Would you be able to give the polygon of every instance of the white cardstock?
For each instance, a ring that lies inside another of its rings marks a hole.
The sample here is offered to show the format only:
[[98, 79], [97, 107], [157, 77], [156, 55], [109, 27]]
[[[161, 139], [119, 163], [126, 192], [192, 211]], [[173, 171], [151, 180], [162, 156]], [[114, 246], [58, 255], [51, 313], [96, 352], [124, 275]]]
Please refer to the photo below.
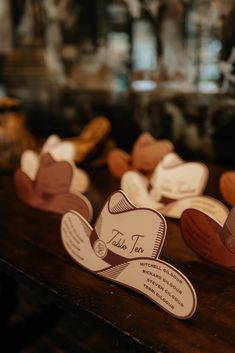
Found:
[[164, 310], [177, 318], [184, 319], [191, 317], [195, 312], [197, 304], [197, 298], [193, 286], [185, 276], [174, 267], [158, 258], [166, 236], [166, 223], [164, 217], [159, 213], [151, 209], [144, 208], [140, 209], [135, 207], [121, 191], [117, 191], [110, 196], [104, 206], [93, 229], [81, 215], [74, 211], [69, 211], [63, 216], [61, 224], [61, 232], [62, 240], [66, 250], [75, 261], [85, 268], [98, 275], [133, 289], [150, 299]]
[[50, 153], [51, 156], [57, 161], [72, 161], [74, 160], [75, 152], [75, 146], [71, 143], [66, 141], [62, 141], [59, 136], [55, 135], [50, 135], [45, 142], [42, 147], [41, 152], [42, 154], [46, 153]]
[[[167, 164], [164, 159], [160, 162], [156, 168], [151, 180], [152, 189], [150, 193], [154, 200], [159, 201], [159, 194], [163, 197], [174, 200], [201, 195], [203, 193], [207, 183], [209, 174], [208, 169], [203, 163], [195, 162], [184, 162], [180, 163], [180, 158], [177, 164], [175, 164], [176, 157], [174, 158], [170, 158], [171, 155], [175, 156], [175, 153], [170, 153], [172, 154], [166, 156]], [[157, 196], [157, 200], [155, 197], [155, 192]]]
[[21, 157], [21, 161], [20, 164], [21, 169], [31, 180], [35, 180], [38, 168], [39, 168], [39, 154], [32, 150], [26, 150], [22, 153]]
[[191, 208], [199, 210], [203, 212], [209, 216], [221, 225], [223, 225], [228, 215], [229, 211], [225, 205], [219, 201], [211, 197], [207, 196], [199, 196], [195, 197], [190, 197], [178, 200], [171, 203], [165, 206], [159, 210], [165, 217], [181, 219], [180, 218], [185, 209]]
[[138, 172], [134, 171], [129, 171], [124, 173], [121, 179], [121, 188], [130, 200], [134, 203], [136, 207], [144, 207], [151, 208], [156, 210], [163, 206], [163, 204], [159, 203], [152, 198], [148, 191], [149, 185], [149, 181], [145, 176]]
[[194, 208], [204, 212], [221, 224], [223, 224], [229, 212], [226, 206], [214, 198], [207, 196], [201, 196], [205, 188], [208, 178], [208, 169], [204, 164], [196, 162], [190, 162], [186, 163], [175, 153], [168, 153], [158, 165], [150, 181], [145, 176], [138, 172], [134, 171], [129, 171], [124, 174], [121, 180], [121, 188], [137, 207], [148, 207], [158, 211], [166, 217], [179, 219], [186, 208]]

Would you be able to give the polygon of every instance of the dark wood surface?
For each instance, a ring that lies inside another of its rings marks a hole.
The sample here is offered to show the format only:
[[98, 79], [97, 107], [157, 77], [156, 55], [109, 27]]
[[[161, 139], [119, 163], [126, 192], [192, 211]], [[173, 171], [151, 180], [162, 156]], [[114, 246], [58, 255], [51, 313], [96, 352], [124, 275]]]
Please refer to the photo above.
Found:
[[[184, 243], [181, 237], [178, 220], [167, 220], [168, 230], [167, 237], [160, 258], [167, 261], [182, 271], [190, 280], [194, 286], [198, 297], [198, 307], [193, 317], [187, 320], [179, 320], [172, 317], [139, 294], [121, 286], [97, 277], [78, 266], [69, 256], [63, 247], [60, 237], [60, 216], [29, 208], [20, 201], [15, 193], [12, 174], [0, 174], [0, 200], [1, 204], [0, 223], [0, 270], [4, 272], [37, 291], [38, 295], [50, 296], [57, 304], [77, 316], [77, 320], [85, 314], [97, 324], [112, 330], [140, 347], [141, 350], [166, 353], [209, 353], [213, 352], [228, 353], [235, 352], [235, 274], [207, 263], [194, 254]], [[94, 207], [95, 218], [105, 199], [110, 193], [119, 188], [119, 183], [111, 177], [105, 169], [98, 169], [89, 172], [92, 181], [90, 189], [87, 195]], [[205, 194], [221, 199], [218, 188], [219, 177], [223, 170], [216, 166], [209, 166], [210, 172], [210, 179]]]

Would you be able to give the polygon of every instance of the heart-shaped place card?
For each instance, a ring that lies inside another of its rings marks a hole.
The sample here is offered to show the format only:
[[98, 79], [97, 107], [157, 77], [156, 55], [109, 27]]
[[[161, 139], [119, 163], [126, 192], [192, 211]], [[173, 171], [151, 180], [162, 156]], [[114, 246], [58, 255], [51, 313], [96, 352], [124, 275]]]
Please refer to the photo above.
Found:
[[235, 171], [228, 171], [224, 173], [223, 173], [221, 177], [220, 176], [219, 185], [220, 191], [223, 197], [227, 203], [233, 206], [235, 205]]
[[21, 162], [22, 168], [17, 170], [14, 178], [16, 191], [21, 199], [26, 203], [32, 207], [48, 211], [62, 214], [71, 209], [75, 210], [81, 214], [86, 220], [91, 220], [93, 211], [89, 200], [76, 189], [79, 177], [78, 172], [75, 166], [72, 162], [64, 161], [57, 161], [48, 153], [43, 154], [39, 157], [34, 153], [30, 151], [27, 151], [23, 154]]
[[182, 236], [189, 247], [206, 260], [231, 270], [235, 271], [235, 207], [233, 207], [223, 225], [220, 224], [215, 220], [199, 210], [193, 209], [186, 209], [182, 215], [180, 224]]
[[[124, 174], [121, 180], [121, 188], [133, 203], [138, 207], [148, 207], [160, 211], [163, 216], [179, 219], [186, 208], [196, 208], [206, 213], [210, 216], [215, 219], [221, 224], [223, 224], [229, 212], [226, 206], [214, 198], [207, 196], [194, 196], [193, 194], [177, 199], [168, 198], [170, 193], [167, 194], [159, 187], [151, 189], [151, 184], [148, 178], [138, 172], [130, 171]], [[175, 166], [183, 164], [175, 158], [173, 162], [175, 162]], [[166, 190], [173, 190], [170, 187]], [[180, 193], [178, 191], [178, 198]]]
[[122, 191], [116, 191], [108, 198], [93, 228], [89, 224], [81, 215], [74, 211], [69, 211], [63, 216], [61, 224], [61, 232], [62, 240], [66, 250], [75, 261], [88, 270], [98, 275], [133, 289], [150, 299], [164, 310], [177, 318], [184, 319], [191, 317], [196, 310], [197, 300], [196, 294], [192, 285], [186, 277], [174, 267], [158, 258], [166, 236], [166, 223], [164, 217], [159, 213], [149, 208], [138, 208], [133, 205]]

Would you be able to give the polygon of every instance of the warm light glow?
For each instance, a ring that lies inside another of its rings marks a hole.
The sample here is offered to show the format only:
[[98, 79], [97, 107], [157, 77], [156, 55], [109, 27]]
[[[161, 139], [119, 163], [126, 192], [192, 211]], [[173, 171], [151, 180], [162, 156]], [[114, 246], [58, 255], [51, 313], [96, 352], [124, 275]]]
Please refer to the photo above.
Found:
[[150, 91], [154, 90], [157, 86], [157, 83], [151, 80], [136, 80], [131, 83], [131, 88], [136, 91]]

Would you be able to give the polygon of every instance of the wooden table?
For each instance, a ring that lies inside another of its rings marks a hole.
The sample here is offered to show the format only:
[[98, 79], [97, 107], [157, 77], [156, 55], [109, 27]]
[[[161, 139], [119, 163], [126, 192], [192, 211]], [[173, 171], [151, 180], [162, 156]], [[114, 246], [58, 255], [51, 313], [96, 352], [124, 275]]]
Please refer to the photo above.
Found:
[[[60, 236], [60, 216], [32, 209], [23, 204], [18, 198], [14, 190], [12, 174], [0, 174], [0, 198], [1, 202], [0, 225], [0, 270], [36, 290], [40, 294], [52, 296], [58, 305], [78, 315], [78, 320], [81, 313], [86, 314], [94, 320], [97, 324], [112, 330], [125, 340], [143, 352], [149, 351], [167, 353], [206, 353], [219, 352], [230, 353], [235, 351], [235, 274], [206, 263], [196, 255], [187, 247], [182, 239], [179, 228], [179, 222], [175, 220], [167, 220], [168, 228], [168, 235], [160, 257], [181, 270], [190, 280], [194, 286], [198, 297], [198, 307], [193, 317], [187, 320], [179, 320], [172, 317], [141, 295], [119, 285], [97, 277], [83, 269], [73, 262], [63, 247]], [[88, 195], [94, 207], [95, 218], [105, 199], [110, 193], [119, 187], [118, 182], [111, 177], [105, 169], [98, 169], [89, 172], [92, 182]], [[205, 194], [221, 199], [218, 189], [218, 179], [223, 170], [216, 166], [209, 166], [210, 172], [210, 179]]]

